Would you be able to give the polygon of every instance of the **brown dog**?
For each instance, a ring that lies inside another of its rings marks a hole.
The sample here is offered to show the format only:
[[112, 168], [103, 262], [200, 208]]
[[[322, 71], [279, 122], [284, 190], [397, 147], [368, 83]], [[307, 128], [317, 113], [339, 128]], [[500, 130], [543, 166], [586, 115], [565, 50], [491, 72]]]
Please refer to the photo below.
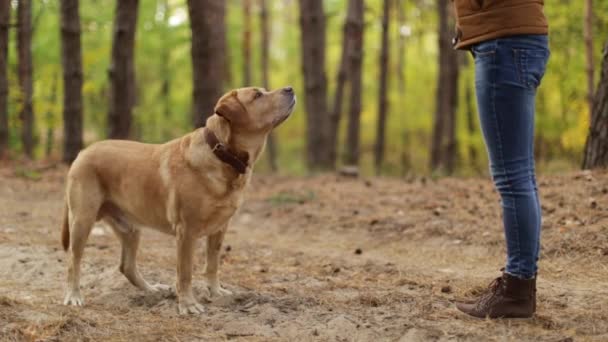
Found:
[[120, 270], [133, 285], [145, 291], [156, 291], [170, 288], [162, 284], [151, 285], [143, 279], [136, 267], [136, 257], [141, 227], [149, 227], [177, 237], [177, 288], [179, 313], [200, 313], [205, 310], [194, 298], [191, 286], [194, 246], [197, 238], [207, 236], [207, 259], [205, 275], [211, 297], [231, 294], [228, 290], [222, 288], [218, 278], [219, 254], [228, 223], [242, 202], [244, 190], [249, 182], [254, 164], [263, 150], [268, 134], [292, 113], [297, 98], [290, 86], [271, 92], [256, 88], [243, 88], [226, 93], [217, 103], [214, 114], [206, 121], [206, 126], [180, 138], [161, 145], [146, 144], [128, 141], [109, 140], [96, 143], [81, 152], [70, 168], [67, 179], [66, 202], [62, 232], [62, 240], [65, 251], [71, 246], [71, 260], [68, 271], [67, 289], [64, 304], [81, 306], [83, 302], [79, 287], [80, 263], [87, 238], [94, 223], [100, 219], [109, 225], [120, 239], [122, 247]]

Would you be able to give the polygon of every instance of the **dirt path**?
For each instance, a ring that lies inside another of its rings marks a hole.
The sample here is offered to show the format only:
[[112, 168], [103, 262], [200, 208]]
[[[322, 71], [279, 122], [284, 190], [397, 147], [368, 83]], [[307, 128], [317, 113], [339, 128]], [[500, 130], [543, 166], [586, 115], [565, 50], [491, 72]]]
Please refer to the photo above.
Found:
[[[538, 316], [530, 320], [474, 320], [457, 313], [452, 302], [478, 291], [496, 276], [504, 258], [498, 199], [488, 180], [446, 179], [438, 182], [421, 178], [410, 182], [391, 179], [353, 180], [328, 176], [301, 179], [256, 177], [245, 206], [240, 212], [226, 238], [221, 281], [236, 294], [212, 302], [206, 301], [201, 280], [201, 262], [194, 279], [200, 300], [207, 304], [205, 315], [182, 317], [176, 314], [176, 299], [172, 293], [146, 294], [137, 291], [118, 271], [119, 241], [102, 226], [95, 228], [85, 253], [82, 282], [86, 305], [81, 309], [61, 306], [67, 255], [60, 249], [59, 234], [64, 169], [47, 171], [38, 182], [17, 177], [12, 169], [0, 169], [0, 340], [49, 340], [182, 341], [201, 340], [317, 341], [425, 341], [429, 340], [512, 341], [608, 341], [608, 173], [580, 173], [541, 179], [544, 218]], [[148, 280], [174, 285], [175, 269], [174, 239], [146, 230], [137, 263]]]

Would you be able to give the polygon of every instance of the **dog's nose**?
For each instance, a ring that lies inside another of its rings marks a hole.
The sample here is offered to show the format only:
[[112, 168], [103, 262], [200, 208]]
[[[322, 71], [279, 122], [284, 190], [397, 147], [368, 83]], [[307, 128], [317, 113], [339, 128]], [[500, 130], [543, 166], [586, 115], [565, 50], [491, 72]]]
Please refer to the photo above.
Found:
[[283, 90], [284, 93], [289, 94], [293, 94], [293, 92], [294, 92], [292, 87], [290, 86], [286, 87], [284, 87]]

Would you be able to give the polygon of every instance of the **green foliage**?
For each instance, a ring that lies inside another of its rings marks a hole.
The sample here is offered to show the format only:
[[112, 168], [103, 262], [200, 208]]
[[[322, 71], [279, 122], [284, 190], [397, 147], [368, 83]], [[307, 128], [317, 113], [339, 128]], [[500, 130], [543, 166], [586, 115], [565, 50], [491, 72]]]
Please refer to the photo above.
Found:
[[[405, 4], [404, 22], [398, 23], [395, 7], [391, 16], [389, 100], [386, 159], [383, 170], [385, 174], [427, 173], [431, 126], [435, 103], [437, 63], [437, 21], [435, 0], [407, 0]], [[191, 129], [190, 120], [192, 85], [190, 53], [190, 32], [186, 0], [140, 0], [136, 42], [137, 99], [134, 114], [134, 139], [158, 143], [180, 136]], [[545, 5], [550, 24], [551, 58], [538, 97], [537, 113], [538, 151], [541, 157], [540, 166], [550, 170], [577, 167], [587, 132], [589, 110], [586, 103], [584, 46], [582, 37], [583, 1], [554, 1]], [[305, 112], [301, 63], [298, 3], [292, 0], [267, 0], [271, 26], [270, 77], [271, 88], [293, 85], [299, 97], [299, 103], [293, 116], [277, 132], [280, 172], [291, 174], [305, 174]], [[34, 26], [33, 49], [34, 61], [34, 108], [39, 139], [36, 156], [43, 156], [48, 131], [57, 142], [51, 145], [53, 156], [60, 157], [62, 135], [62, 85], [60, 47], [59, 1], [42, 0], [33, 2]], [[81, 9], [84, 85], [85, 143], [90, 143], [105, 138], [108, 101], [108, 69], [110, 61], [115, 1], [92, 0], [80, 2]], [[382, 0], [367, 0], [365, 17], [362, 116], [362, 172], [372, 173], [372, 152], [376, 128]], [[459, 153], [459, 173], [466, 175], [486, 170], [485, 150], [478, 126], [472, 134], [467, 129], [464, 90], [473, 84], [473, 68], [471, 62], [461, 72], [458, 127]], [[226, 78], [226, 89], [243, 86], [242, 34], [244, 20], [241, 0], [228, 0], [227, 5], [227, 48], [229, 65]], [[324, 0], [327, 19], [327, 62], [325, 66], [329, 83], [328, 106], [332, 108], [337, 69], [341, 53], [342, 28], [347, 0]], [[19, 121], [20, 97], [18, 89], [15, 34], [12, 29], [9, 78], [10, 144], [14, 155], [20, 154]], [[252, 68], [254, 85], [261, 85], [260, 19], [256, 0], [252, 2]], [[608, 36], [608, 1], [595, 1], [595, 52], [598, 67], [601, 50]], [[410, 28], [412, 34], [405, 38], [405, 68], [398, 69], [397, 45], [402, 25]], [[404, 91], [399, 90], [397, 78], [400, 73], [405, 79]], [[343, 145], [346, 120], [343, 119], [339, 140]], [[478, 158], [474, 162], [470, 154], [472, 148]], [[53, 85], [58, 78], [57, 88], [53, 97]], [[263, 171], [268, 163], [262, 162], [259, 166]], [[12, 20], [17, 21], [13, 10]]]
[[309, 190], [304, 192], [298, 191], [283, 191], [276, 194], [269, 198], [268, 199], [269, 202], [275, 205], [296, 204], [301, 204], [312, 201], [314, 200], [316, 196], [314, 192]]
[[22, 167], [18, 167], [15, 171], [16, 176], [30, 180], [39, 181], [42, 177], [42, 176], [40, 172], [36, 170], [29, 169]]

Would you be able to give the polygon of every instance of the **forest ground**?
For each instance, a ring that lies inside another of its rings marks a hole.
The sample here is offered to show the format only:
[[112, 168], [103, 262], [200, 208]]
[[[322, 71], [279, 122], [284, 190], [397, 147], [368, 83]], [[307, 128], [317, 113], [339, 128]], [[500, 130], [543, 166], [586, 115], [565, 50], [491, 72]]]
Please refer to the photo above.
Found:
[[[297, 178], [274, 176], [255, 176], [247, 200], [226, 236], [221, 270], [222, 282], [235, 294], [210, 302], [204, 298], [202, 275], [203, 252], [198, 252], [194, 283], [200, 300], [207, 305], [207, 312], [199, 316], [179, 316], [176, 311], [176, 299], [173, 293], [146, 294], [137, 290], [118, 272], [119, 241], [103, 226], [97, 226], [90, 237], [83, 262], [82, 287], [86, 305], [81, 308], [61, 306], [66, 275], [66, 255], [59, 243], [65, 168], [53, 167], [40, 173], [15, 166], [0, 168], [0, 340], [91, 341], [181, 341], [204, 340], [303, 341], [446, 341], [607, 341], [608, 333], [608, 172], [579, 172], [539, 178], [544, 214], [541, 271], [538, 282], [538, 314], [530, 320], [483, 320], [470, 318], [458, 313], [452, 302], [480, 291], [498, 274], [505, 258], [498, 197], [488, 179], [427, 179], [344, 178], [334, 175]], [[151, 282], [175, 283], [175, 245], [174, 238], [146, 229], [137, 261], [144, 276]]]

